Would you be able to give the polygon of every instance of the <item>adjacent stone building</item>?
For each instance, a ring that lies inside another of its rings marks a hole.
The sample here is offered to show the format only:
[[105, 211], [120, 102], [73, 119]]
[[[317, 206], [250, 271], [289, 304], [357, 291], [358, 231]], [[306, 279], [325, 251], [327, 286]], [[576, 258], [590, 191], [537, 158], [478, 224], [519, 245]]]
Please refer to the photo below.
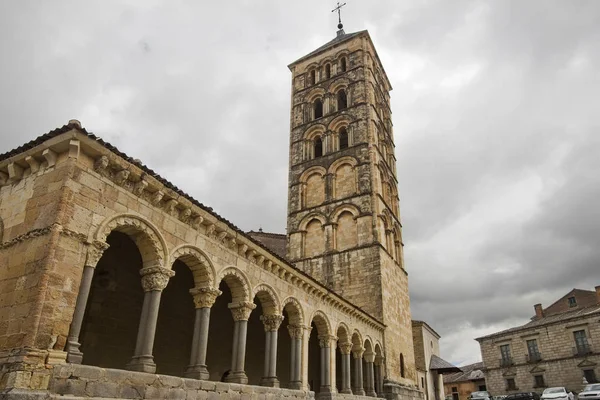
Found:
[[292, 64], [292, 94], [288, 227], [287, 236], [260, 232], [246, 233], [139, 162], [85, 130], [76, 120], [0, 156], [0, 398], [157, 398], [332, 398], [383, 396], [389, 399], [423, 397], [417, 389], [407, 274], [404, 268], [389, 94], [391, 87], [367, 31], [346, 34], [340, 29], [335, 39]]
[[495, 395], [519, 391], [532, 391], [541, 392], [545, 387], [564, 386], [572, 390], [580, 390], [585, 379], [588, 383], [597, 382], [600, 367], [600, 285], [593, 291], [574, 289], [545, 309], [539, 304], [534, 305], [535, 315], [528, 324], [478, 338], [484, 363], [487, 386], [490, 392]]
[[481, 362], [459, 367], [461, 371], [453, 374], [444, 375], [444, 390], [446, 397], [451, 396], [453, 400], [468, 400], [470, 394], [476, 391], [486, 391], [487, 389], [484, 372], [483, 371], [483, 363]]
[[422, 321], [412, 320], [412, 326], [414, 349], [418, 381], [420, 388], [423, 392], [426, 400], [440, 400], [444, 398], [444, 391], [443, 380], [444, 374], [451, 374], [462, 371], [460, 369], [447, 362], [440, 357], [440, 350], [439, 343], [440, 335], [426, 323]]

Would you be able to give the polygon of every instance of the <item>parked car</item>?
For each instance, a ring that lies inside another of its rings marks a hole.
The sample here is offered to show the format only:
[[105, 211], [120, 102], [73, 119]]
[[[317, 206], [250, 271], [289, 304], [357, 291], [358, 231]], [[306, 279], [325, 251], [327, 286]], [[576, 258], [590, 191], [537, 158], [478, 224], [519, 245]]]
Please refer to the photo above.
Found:
[[477, 392], [472, 392], [469, 397], [470, 400], [492, 400], [492, 396], [486, 391], [475, 391]]
[[518, 393], [513, 393], [508, 395], [503, 399], [506, 400], [540, 400], [540, 396], [538, 393], [534, 392], [520, 392]]
[[544, 391], [541, 397], [542, 400], [574, 400], [574, 395], [571, 391], [567, 391], [565, 387], [552, 387], [544, 390]]
[[578, 398], [581, 400], [600, 400], [600, 384], [589, 384], [591, 385], [586, 385], [582, 392], [578, 393]]
[[495, 395], [497, 396], [492, 396], [492, 400], [505, 400], [507, 396], [508, 395]]

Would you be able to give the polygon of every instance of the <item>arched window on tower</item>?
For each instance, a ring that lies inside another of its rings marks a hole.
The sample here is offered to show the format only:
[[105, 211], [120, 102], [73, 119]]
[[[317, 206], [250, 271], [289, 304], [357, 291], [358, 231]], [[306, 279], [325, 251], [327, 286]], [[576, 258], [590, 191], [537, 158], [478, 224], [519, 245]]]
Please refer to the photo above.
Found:
[[400, 373], [402, 378], [405, 378], [405, 368], [404, 357], [402, 353], [400, 355]]
[[314, 119], [317, 119], [322, 117], [323, 115], [323, 103], [321, 99], [316, 99], [314, 102]]
[[337, 96], [337, 107], [338, 111], [341, 110], [348, 108], [347, 107], [347, 98], [346, 91], [342, 89], [343, 90], [338, 91]]
[[348, 141], [348, 133], [346, 128], [344, 127], [343, 126], [340, 130], [339, 135], [339, 149], [341, 150], [347, 148], [349, 144]]
[[314, 142], [314, 156], [315, 158], [320, 157], [323, 155], [323, 145], [321, 137], [317, 137]]
[[341, 68], [341, 71], [344, 72], [347, 70], [347, 62], [345, 57], [344, 56], [341, 60], [340, 64]]
[[309, 81], [311, 85], [314, 85], [316, 82], [316, 72], [314, 69], [310, 71], [310, 79]]
[[330, 64], [326, 64], [325, 69], [325, 73], [326, 79], [332, 78], [331, 77], [331, 66]]

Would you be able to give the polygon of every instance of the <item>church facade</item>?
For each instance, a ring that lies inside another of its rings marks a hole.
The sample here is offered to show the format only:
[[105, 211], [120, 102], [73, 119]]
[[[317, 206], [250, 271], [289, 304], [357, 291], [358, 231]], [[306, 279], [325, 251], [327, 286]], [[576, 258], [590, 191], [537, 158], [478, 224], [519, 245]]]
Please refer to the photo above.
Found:
[[413, 348], [407, 274], [404, 267], [389, 94], [391, 87], [367, 31], [345, 34], [341, 29], [332, 41], [290, 65], [292, 84], [289, 193], [287, 237], [273, 236], [270, 243], [245, 232], [177, 188], [149, 168], [90, 133], [76, 120], [0, 156], [0, 399], [116, 398], [120, 399], [157, 398], [357, 398], [362, 397], [419, 398]]

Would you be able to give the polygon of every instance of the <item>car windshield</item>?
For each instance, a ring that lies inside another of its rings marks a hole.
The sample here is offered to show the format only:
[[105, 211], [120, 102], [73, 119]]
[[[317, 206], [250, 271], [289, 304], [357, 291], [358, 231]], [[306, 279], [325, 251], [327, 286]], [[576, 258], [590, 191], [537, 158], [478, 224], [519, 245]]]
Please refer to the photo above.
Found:
[[547, 394], [564, 393], [565, 393], [565, 389], [562, 387], [557, 387], [553, 388], [549, 388], [543, 391], [545, 392], [542, 393]]
[[587, 385], [584, 389], [584, 391], [600, 391], [600, 384], [596, 384], [592, 385]]
[[478, 392], [473, 392], [471, 395], [472, 398], [477, 397], [489, 397], [489, 396], [488, 392], [484, 391], [480, 391]]

